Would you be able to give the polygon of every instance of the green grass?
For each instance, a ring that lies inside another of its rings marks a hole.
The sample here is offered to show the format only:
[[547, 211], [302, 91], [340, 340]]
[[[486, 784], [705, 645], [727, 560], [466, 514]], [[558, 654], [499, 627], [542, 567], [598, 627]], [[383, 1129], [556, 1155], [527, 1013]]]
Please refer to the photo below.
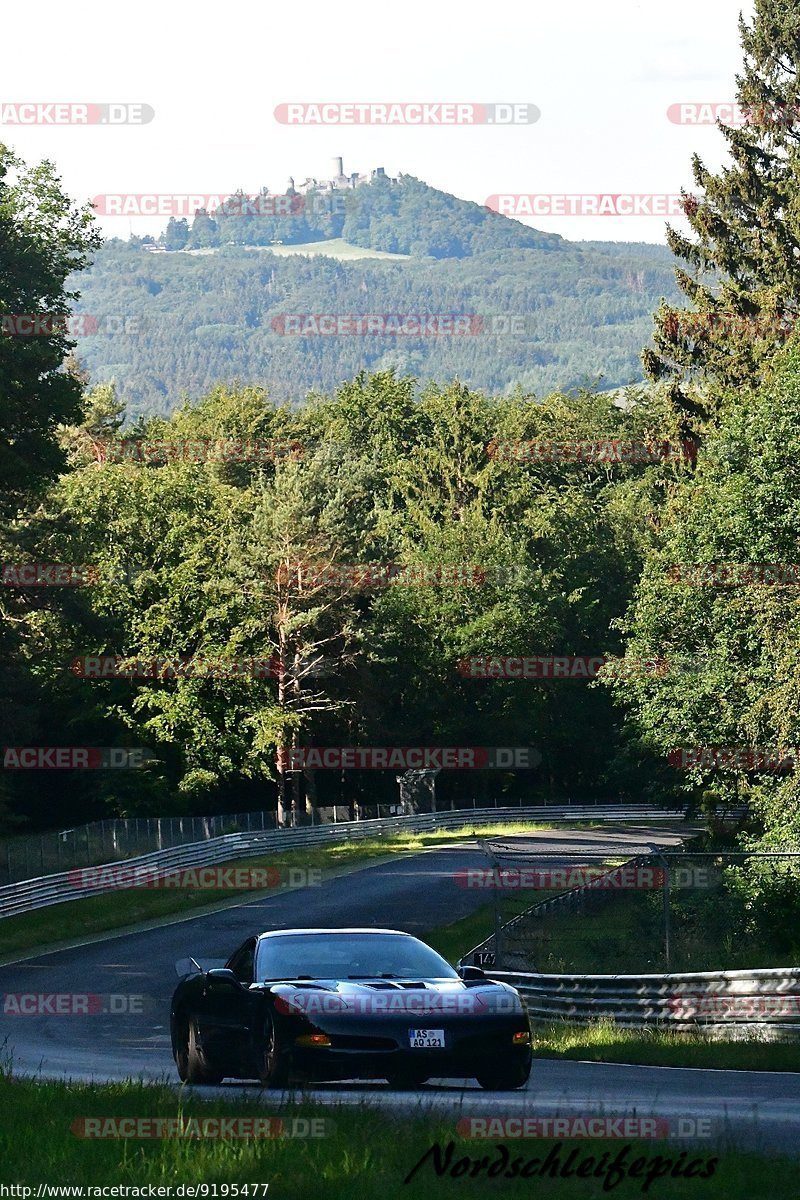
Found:
[[[38, 947], [85, 938], [138, 924], [176, 916], [190, 916], [206, 908], [253, 894], [243, 889], [228, 888], [223, 891], [180, 889], [131, 888], [118, 890], [89, 898], [67, 902], [0, 920], [0, 959]], [[455, 841], [468, 840], [490, 834], [501, 835], [554, 828], [544, 823], [507, 822], [457, 830], [440, 830], [424, 834], [403, 834], [366, 841], [346, 842], [324, 847], [310, 847], [280, 854], [273, 853], [217, 864], [219, 868], [235, 866], [286, 869], [293, 867], [320, 868], [323, 879], [338, 871], [354, 869], [394, 853], [407, 853]]]
[[[304, 1103], [279, 1109], [261, 1093], [261, 1103], [248, 1088], [250, 1099], [203, 1102], [158, 1085], [127, 1084], [100, 1086], [22, 1081], [0, 1074], [0, 1101], [4, 1114], [0, 1137], [3, 1183], [99, 1186], [112, 1185], [268, 1184], [267, 1200], [391, 1200], [398, 1195], [414, 1200], [432, 1197], [544, 1197], [554, 1200], [595, 1200], [607, 1194], [598, 1178], [486, 1178], [485, 1167], [499, 1158], [495, 1140], [466, 1140], [456, 1130], [454, 1117], [394, 1117], [373, 1107], [343, 1108]], [[658, 1154], [674, 1164], [685, 1149], [684, 1166], [693, 1158], [719, 1157], [711, 1182], [664, 1177], [655, 1181], [645, 1194], [658, 1200], [723, 1197], [727, 1200], [782, 1200], [796, 1195], [797, 1163], [786, 1157], [767, 1157], [701, 1144], [655, 1141], [635, 1143], [591, 1141], [560, 1142], [561, 1163], [574, 1151], [573, 1169], [590, 1155], [596, 1164], [603, 1151], [612, 1159], [627, 1145], [629, 1163], [641, 1155], [652, 1163]], [[82, 1118], [196, 1118], [280, 1116], [285, 1121], [322, 1118], [334, 1124], [327, 1137], [299, 1138], [92, 1140], [76, 1136], [71, 1127]], [[405, 1185], [405, 1179], [435, 1142], [445, 1154], [449, 1142], [455, 1142], [451, 1161], [489, 1156], [479, 1177], [436, 1175], [429, 1159]], [[550, 1140], [506, 1140], [511, 1160], [543, 1158], [554, 1144]], [[610, 1193], [621, 1200], [642, 1196], [644, 1190], [642, 1178], [625, 1180]]]
[[340, 238], [336, 238], [306, 244], [276, 245], [257, 247], [262, 251], [269, 251], [279, 256], [287, 256], [301, 254], [316, 256], [322, 255], [342, 261], [352, 261], [362, 259], [378, 259], [398, 261], [410, 261], [411, 256], [407, 254], [387, 252], [353, 245]]
[[642, 1031], [619, 1028], [609, 1021], [600, 1021], [587, 1027], [556, 1023], [545, 1025], [534, 1024], [536, 1054], [540, 1057], [659, 1066], [743, 1070], [800, 1072], [800, 1044], [768, 1042], [754, 1038], [746, 1040], [726, 1041], [704, 1037], [701, 1033], [685, 1033], [656, 1029]]
[[[341, 261], [353, 261], [365, 259], [373, 259], [408, 262], [412, 260], [412, 255], [384, 251], [352, 245], [341, 238], [336, 238], [297, 244], [247, 246], [240, 248], [261, 253], [272, 253], [282, 258], [295, 255], [316, 256], [324, 256]], [[223, 247], [209, 247], [179, 252], [187, 255], [203, 257], [217, 255]], [[428, 260], [423, 257], [416, 260], [423, 262]]]
[[[429, 929], [422, 935], [422, 939], [434, 948], [449, 962], [455, 965], [463, 955], [493, 934], [495, 926], [494, 907], [492, 902], [448, 925]], [[536, 902], [529, 891], [509, 892], [503, 897], [502, 912], [502, 921], [507, 921]], [[548, 892], [548, 898], [555, 896], [555, 892]]]
[[[535, 970], [546, 972], [632, 974], [666, 971], [663, 909], [661, 892], [611, 892], [600, 897], [597, 910], [553, 915], [527, 924], [525, 931], [515, 937], [514, 948], [523, 951]], [[747, 918], [743, 901], [720, 888], [708, 891], [675, 889], [671, 891], [671, 949], [670, 970], [678, 972], [789, 966], [798, 965], [797, 952], [769, 944], [769, 939], [756, 933], [748, 934], [742, 928]]]
[[601, 907], [597, 911], [555, 914], [528, 923], [516, 944], [523, 949], [535, 969], [543, 972], [608, 973], [659, 972], [665, 970], [663, 930], [661, 910], [649, 903], [650, 897], [642, 893], [610, 893], [600, 900]]

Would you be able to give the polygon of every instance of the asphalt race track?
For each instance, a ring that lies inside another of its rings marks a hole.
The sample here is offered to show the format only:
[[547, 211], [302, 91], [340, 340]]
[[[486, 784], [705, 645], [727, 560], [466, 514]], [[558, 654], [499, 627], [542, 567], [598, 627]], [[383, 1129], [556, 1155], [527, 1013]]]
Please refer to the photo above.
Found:
[[[223, 910], [141, 932], [122, 935], [0, 967], [0, 990], [4, 994], [96, 994], [122, 1011], [73, 1015], [1, 1015], [0, 1035], [17, 1073], [100, 1081], [139, 1078], [177, 1083], [169, 1042], [168, 1004], [177, 981], [176, 963], [191, 955], [200, 960], [224, 960], [248, 934], [272, 928], [367, 926], [395, 928], [418, 934], [466, 915], [486, 902], [486, 893], [460, 887], [453, 876], [462, 868], [489, 865], [475, 844], [450, 845], [359, 870], [313, 887], [246, 900]], [[434, 1082], [411, 1094], [391, 1091], [385, 1084], [339, 1083], [312, 1088], [314, 1098], [335, 1104], [375, 1103], [401, 1113], [431, 1108], [454, 1117], [499, 1115], [656, 1116], [667, 1118], [671, 1135], [691, 1133], [690, 1121], [705, 1121], [699, 1132], [727, 1144], [800, 1153], [800, 1075], [626, 1066], [537, 1059], [526, 1091], [488, 1094], [471, 1081]], [[565, 854], [612, 850], [627, 858], [654, 843], [675, 845], [681, 835], [662, 826], [642, 826], [537, 833], [523, 839], [543, 852]], [[231, 1082], [202, 1095], [258, 1096], [258, 1085]], [[275, 1093], [262, 1093], [272, 1108], [282, 1101]], [[546, 857], [537, 865], [560, 866], [560, 858]], [[54, 934], [58, 932], [58, 907], [52, 908]], [[110, 1001], [108, 996], [141, 998]]]

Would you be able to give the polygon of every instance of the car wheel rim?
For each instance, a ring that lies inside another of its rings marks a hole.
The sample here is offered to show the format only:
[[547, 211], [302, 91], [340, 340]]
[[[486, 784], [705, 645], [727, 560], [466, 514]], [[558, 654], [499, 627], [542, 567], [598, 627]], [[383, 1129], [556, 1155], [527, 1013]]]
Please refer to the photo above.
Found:
[[267, 1032], [266, 1044], [264, 1054], [265, 1077], [269, 1078], [274, 1074], [277, 1063], [276, 1038], [274, 1024], [270, 1022]]
[[189, 1046], [189, 1027], [188, 1023], [184, 1023], [180, 1028], [178, 1037], [176, 1039], [176, 1046], [175, 1055], [176, 1063], [180, 1075], [185, 1076], [188, 1072]]

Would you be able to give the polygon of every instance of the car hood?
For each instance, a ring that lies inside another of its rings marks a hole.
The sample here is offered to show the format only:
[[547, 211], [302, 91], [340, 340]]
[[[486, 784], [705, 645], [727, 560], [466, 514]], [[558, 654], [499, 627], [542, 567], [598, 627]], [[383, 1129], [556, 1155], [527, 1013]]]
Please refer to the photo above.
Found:
[[273, 994], [278, 1011], [314, 1016], [351, 1014], [361, 1016], [412, 1015], [431, 1020], [435, 1018], [520, 1013], [524, 1010], [517, 992], [506, 984], [485, 980], [438, 979], [392, 980], [377, 978], [360, 980], [324, 980], [271, 983], [260, 984]]

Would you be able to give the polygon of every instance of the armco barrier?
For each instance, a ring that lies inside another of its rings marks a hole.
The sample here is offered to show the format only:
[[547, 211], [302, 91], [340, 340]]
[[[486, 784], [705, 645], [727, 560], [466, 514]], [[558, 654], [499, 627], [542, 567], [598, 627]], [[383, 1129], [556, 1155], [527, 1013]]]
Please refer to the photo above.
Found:
[[[602, 807], [567, 807], [493, 808], [431, 813], [262, 832], [236, 833], [124, 860], [126, 867], [156, 869], [160, 872], [203, 866], [286, 850], [380, 837], [400, 832], [429, 832], [438, 829], [455, 829], [490, 823], [516, 821], [545, 822], [594, 820], [599, 821], [683, 820], [684, 811], [660, 809], [649, 805], [611, 805]], [[107, 886], [76, 886], [77, 871], [65, 871], [0, 887], [0, 918], [115, 890]], [[107, 870], [118, 864], [104, 864]]]
[[700, 1030], [713, 1036], [758, 1035], [766, 1040], [794, 1040], [800, 1038], [800, 967], [642, 975], [586, 975], [519, 973], [487, 970], [490, 977], [513, 985], [523, 997], [533, 1022], [563, 1022], [585, 1026], [606, 1017], [622, 1028], [639, 1029], [657, 1027], [683, 1032]]
[[[237, 813], [148, 817], [109, 818], [64, 829], [8, 836], [0, 840], [0, 886], [84, 866], [126, 859], [197, 842], [211, 840], [229, 833], [277, 831], [279, 827], [276, 810], [262, 810]], [[391, 818], [409, 811], [397, 804], [362, 804], [357, 814], [347, 814], [347, 805], [313, 808], [299, 820], [300, 825], [338, 823], [341, 807], [345, 809], [343, 821]], [[624, 803], [617, 799], [596, 797], [590, 800], [569, 797], [554, 803], [555, 807], [597, 808]], [[479, 808], [475, 800], [462, 797], [454, 805], [441, 807], [464, 812]], [[502, 807], [495, 797], [479, 807]]]

